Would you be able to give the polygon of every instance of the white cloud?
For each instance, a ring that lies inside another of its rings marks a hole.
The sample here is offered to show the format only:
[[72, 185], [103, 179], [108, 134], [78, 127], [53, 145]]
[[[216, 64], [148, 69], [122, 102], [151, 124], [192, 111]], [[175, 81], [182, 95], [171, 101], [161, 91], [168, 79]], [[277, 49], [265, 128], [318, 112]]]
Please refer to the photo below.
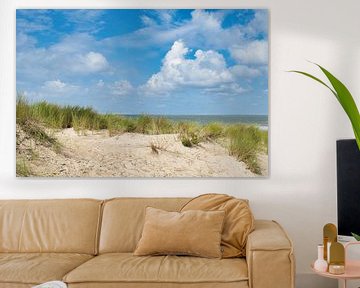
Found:
[[80, 55], [79, 59], [80, 59], [79, 63], [74, 63], [74, 66], [73, 66], [75, 70], [79, 70], [81, 72], [87, 71], [88, 72], [97, 72], [102, 71], [108, 68], [109, 64], [105, 57], [100, 53], [94, 52], [92, 51], [84, 55]]
[[250, 36], [254, 36], [260, 34], [267, 34], [268, 32], [268, 26], [269, 22], [268, 15], [268, 10], [264, 9], [260, 9], [262, 10], [256, 10], [255, 14], [254, 19], [251, 20], [249, 24], [244, 27], [245, 32]]
[[112, 94], [118, 96], [123, 96], [131, 94], [134, 90], [134, 88], [129, 81], [125, 80], [122, 80], [114, 82], [110, 87], [111, 93]]
[[157, 10], [158, 16], [161, 22], [161, 23], [165, 24], [169, 24], [173, 20], [174, 10], [164, 10], [160, 9], [162, 10]]
[[179, 40], [174, 42], [171, 48], [167, 53], [163, 61], [162, 66], [159, 72], [151, 76], [144, 87], [145, 91], [156, 93], [164, 93], [173, 90], [182, 86], [199, 87], [211, 87], [223, 83], [228, 83], [233, 81], [232, 73], [227, 69], [225, 60], [221, 53], [210, 50], [206, 51], [198, 50], [194, 53], [195, 59], [188, 59], [184, 57], [189, 53], [189, 49], [185, 46], [183, 41]]
[[234, 76], [239, 77], [249, 78], [253, 78], [257, 77], [261, 75], [261, 69], [251, 67], [244, 65], [236, 65], [230, 68], [230, 69]]
[[104, 87], [105, 84], [103, 80], [101, 79], [97, 82], [96, 86], [100, 88]]
[[88, 9], [73, 9], [69, 10], [64, 10], [63, 13], [68, 22], [74, 23], [76, 32], [84, 32], [95, 33], [100, 31], [103, 27], [105, 23], [101, 19], [104, 14], [104, 10]]
[[16, 30], [19, 33], [37, 32], [42, 31], [51, 30], [53, 22], [51, 17], [49, 15], [49, 10], [37, 9], [24, 9], [26, 10], [18, 9], [17, 12]]
[[144, 12], [145, 14], [141, 16], [142, 23], [146, 26], [154, 26], [158, 24], [161, 25], [168, 25], [172, 22], [174, 14], [176, 13], [176, 10], [161, 9], [159, 10], [145, 10]]
[[22, 37], [18, 38], [17, 59], [16, 57], [18, 74], [22, 80], [31, 83], [42, 83], [48, 79], [72, 79], [79, 74], [85, 74], [103, 73], [112, 69], [104, 54], [99, 51], [101, 48], [98, 42], [91, 36], [84, 33], [66, 36], [57, 43], [47, 48], [35, 46], [35, 39], [26, 35]]
[[58, 54], [63, 53], [83, 53], [90, 50], [93, 50], [95, 46], [95, 48], [100, 48], [100, 44], [98, 44], [95, 38], [91, 35], [87, 33], [77, 33], [73, 34], [69, 34], [67, 35], [61, 39], [55, 44], [49, 47], [49, 52]]
[[67, 85], [67, 84], [59, 80], [52, 80], [50, 81], [46, 81], [43, 86], [43, 87], [48, 89], [53, 90], [59, 91], [64, 89]]
[[233, 82], [234, 83], [226, 84], [222, 84], [216, 87], [207, 88], [202, 91], [203, 94], [209, 93], [218, 95], [222, 96], [237, 95], [241, 94], [247, 91], [247, 90], [243, 88], [237, 83]]
[[142, 23], [146, 26], [152, 26], [156, 25], [156, 21], [152, 18], [145, 15], [142, 15], [141, 18]]
[[17, 34], [16, 38], [16, 42], [17, 50], [26, 49], [32, 49], [34, 48], [37, 41], [35, 38], [24, 33], [21, 32]]
[[268, 42], [264, 40], [257, 40], [241, 45], [236, 45], [230, 48], [230, 52], [232, 57], [237, 61], [240, 63], [249, 64], [267, 64], [268, 62]]
[[164, 45], [172, 43], [178, 39], [182, 39], [191, 47], [200, 47], [203, 49], [223, 49], [242, 42], [245, 35], [242, 26], [236, 25], [226, 28], [221, 27], [223, 18], [226, 13], [219, 13], [200, 10], [195, 10], [191, 12], [191, 19], [179, 23], [173, 20], [177, 18], [172, 15], [173, 11], [165, 10], [160, 12], [154, 18], [149, 15], [143, 16], [141, 20], [146, 26], [126, 35], [106, 39], [104, 43], [113, 46], [139, 47]]
[[66, 97], [71, 97], [78, 94], [80, 92], [85, 92], [86, 95], [86, 88], [82, 88], [79, 86], [64, 82], [58, 79], [55, 80], [53, 80], [45, 81], [41, 87], [36, 91], [35, 92], [37, 98], [41, 98], [57, 96]]

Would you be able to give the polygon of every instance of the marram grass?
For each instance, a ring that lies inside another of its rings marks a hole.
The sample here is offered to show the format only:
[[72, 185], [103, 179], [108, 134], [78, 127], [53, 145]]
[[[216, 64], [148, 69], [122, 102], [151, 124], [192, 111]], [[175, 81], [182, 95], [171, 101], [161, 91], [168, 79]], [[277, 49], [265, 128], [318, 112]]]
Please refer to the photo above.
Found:
[[59, 129], [72, 128], [79, 133], [88, 130], [96, 130], [107, 129], [110, 136], [121, 134], [126, 132], [156, 135], [161, 134], [179, 134], [179, 139], [185, 147], [192, 147], [207, 141], [216, 141], [228, 149], [229, 154], [246, 163], [249, 169], [256, 174], [261, 174], [258, 158], [258, 153], [267, 153], [268, 137], [267, 131], [262, 131], [255, 126], [251, 126], [239, 124], [226, 124], [214, 122], [202, 125], [198, 123], [189, 121], [174, 122], [164, 117], [156, 117], [148, 115], [142, 115], [135, 118], [112, 114], [102, 114], [98, 113], [90, 107], [70, 106], [62, 106], [44, 101], [35, 103], [28, 103], [25, 98], [20, 96], [17, 100], [16, 110], [17, 112], [16, 119], [17, 125], [21, 126], [25, 133], [47, 145], [58, 145], [55, 138], [46, 133], [45, 128]]

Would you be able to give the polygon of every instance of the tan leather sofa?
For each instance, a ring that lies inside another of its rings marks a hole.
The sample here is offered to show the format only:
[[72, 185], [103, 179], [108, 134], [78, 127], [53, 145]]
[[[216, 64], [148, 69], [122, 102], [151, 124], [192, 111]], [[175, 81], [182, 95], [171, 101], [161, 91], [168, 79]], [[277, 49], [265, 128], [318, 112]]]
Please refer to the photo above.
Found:
[[294, 259], [291, 241], [279, 224], [268, 220], [256, 220], [256, 227], [248, 239], [246, 258], [222, 259], [210, 259], [182, 256], [150, 256], [140, 257], [131, 255], [141, 235], [145, 207], [150, 206], [171, 211], [179, 210], [189, 199], [183, 198], [119, 198], [103, 201], [90, 199], [64, 200], [0, 200], [0, 288], [30, 287], [50, 280], [62, 280], [72, 288], [114, 287], [125, 288], [240, 288], [244, 287], [257, 288], [294, 288]]

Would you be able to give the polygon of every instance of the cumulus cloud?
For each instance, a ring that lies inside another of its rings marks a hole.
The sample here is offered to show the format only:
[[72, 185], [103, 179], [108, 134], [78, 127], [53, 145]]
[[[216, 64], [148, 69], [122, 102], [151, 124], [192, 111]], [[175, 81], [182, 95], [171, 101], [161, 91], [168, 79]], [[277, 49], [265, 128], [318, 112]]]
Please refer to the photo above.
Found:
[[112, 69], [104, 54], [99, 51], [100, 46], [93, 36], [85, 33], [68, 35], [57, 43], [48, 47], [36, 47], [34, 38], [25, 34], [18, 38], [17, 57], [17, 67], [18, 75], [23, 81], [34, 82], [42, 82], [49, 78], [56, 79], [71, 79], [80, 74], [87, 75], [97, 73], [103, 73]]
[[111, 93], [112, 94], [118, 96], [123, 96], [131, 94], [134, 90], [134, 88], [130, 82], [126, 80], [122, 80], [114, 82], [110, 87]]
[[100, 53], [94, 52], [92, 51], [84, 55], [79, 55], [79, 60], [77, 64], [76, 61], [73, 65], [73, 69], [76, 71], [83, 72], [97, 72], [105, 70], [109, 67], [109, 64], [106, 58]]
[[80, 87], [69, 83], [66, 83], [58, 79], [54, 80], [45, 81], [39, 90], [35, 91], [35, 94], [32, 96], [36, 96], [36, 98], [58, 96], [60, 95], [64, 97], [69, 97], [80, 91]]
[[230, 68], [230, 69], [234, 76], [239, 77], [250, 78], [254, 78], [260, 76], [262, 71], [258, 68], [255, 68], [244, 65], [236, 65]]
[[231, 47], [230, 51], [231, 55], [234, 59], [240, 63], [251, 64], [267, 64], [268, 60], [268, 42], [264, 40], [257, 40], [246, 43], [242, 45], [236, 45], [232, 47]]
[[61, 90], [67, 86], [67, 84], [59, 80], [54, 80], [50, 81], [46, 81], [43, 86], [45, 88], [46, 88], [53, 90]]
[[260, 9], [262, 10], [256, 10], [255, 13], [254, 17], [244, 28], [245, 33], [249, 36], [255, 36], [260, 34], [267, 35], [268, 31], [268, 20], [269, 22], [268, 15], [268, 10], [264, 9]]
[[189, 49], [185, 45], [183, 41], [179, 40], [174, 42], [171, 48], [167, 53], [163, 61], [160, 71], [150, 77], [144, 88], [155, 93], [165, 93], [181, 86], [202, 87], [211, 87], [223, 83], [227, 83], [233, 81], [232, 73], [227, 69], [225, 60], [221, 53], [211, 50], [205, 51], [201, 50], [197, 50], [194, 55], [194, 59], [184, 58], [189, 53]]

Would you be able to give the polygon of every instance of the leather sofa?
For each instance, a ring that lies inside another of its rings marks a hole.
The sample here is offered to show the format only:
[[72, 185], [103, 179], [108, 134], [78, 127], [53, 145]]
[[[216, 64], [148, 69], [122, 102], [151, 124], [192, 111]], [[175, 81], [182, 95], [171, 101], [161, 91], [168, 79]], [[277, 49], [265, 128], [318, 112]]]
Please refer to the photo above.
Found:
[[246, 258], [216, 259], [182, 256], [151, 256], [139, 257], [132, 254], [141, 235], [142, 230], [145, 207], [150, 206], [170, 211], [177, 211], [190, 199], [184, 198], [118, 198], [103, 201], [90, 199], [42, 200], [0, 200], [0, 288], [30, 287], [47, 281], [61, 280], [67, 283], [70, 288], [116, 287], [123, 288], [242, 288], [294, 288], [294, 260], [292, 243], [280, 225], [270, 220], [256, 220], [255, 229], [248, 237]]

